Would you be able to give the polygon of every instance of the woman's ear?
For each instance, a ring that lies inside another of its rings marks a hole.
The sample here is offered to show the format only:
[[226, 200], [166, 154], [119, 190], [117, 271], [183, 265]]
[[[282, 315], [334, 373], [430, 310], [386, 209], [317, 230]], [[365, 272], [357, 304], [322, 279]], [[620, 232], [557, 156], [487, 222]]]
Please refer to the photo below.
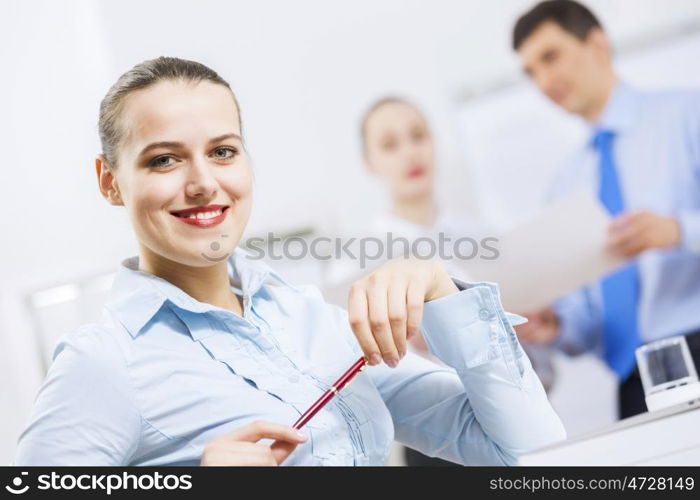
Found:
[[113, 205], [124, 206], [117, 182], [112, 169], [103, 154], [99, 154], [95, 160], [95, 165], [99, 189], [104, 198]]

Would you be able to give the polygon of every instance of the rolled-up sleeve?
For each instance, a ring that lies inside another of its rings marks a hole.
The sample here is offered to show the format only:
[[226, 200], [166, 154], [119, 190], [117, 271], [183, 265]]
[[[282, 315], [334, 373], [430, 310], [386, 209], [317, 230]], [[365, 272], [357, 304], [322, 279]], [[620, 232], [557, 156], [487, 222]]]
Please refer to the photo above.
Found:
[[54, 361], [36, 398], [31, 417], [19, 440], [13, 464], [54, 466], [85, 465], [113, 466], [126, 465], [137, 446], [141, 428], [141, 417], [135, 406], [133, 392], [120, 349], [106, 334], [86, 328], [58, 344], [54, 356]]
[[449, 367], [442, 366], [409, 352], [394, 370], [383, 364], [368, 370], [392, 415], [397, 440], [430, 456], [435, 456], [466, 465], [514, 465], [521, 453], [565, 439], [566, 433], [563, 424], [549, 402], [542, 386], [518, 340], [512, 325], [525, 320], [519, 316], [506, 313], [501, 306], [498, 287], [490, 283], [468, 283], [453, 277], [461, 291], [424, 304], [422, 328], [425, 339], [431, 352]]

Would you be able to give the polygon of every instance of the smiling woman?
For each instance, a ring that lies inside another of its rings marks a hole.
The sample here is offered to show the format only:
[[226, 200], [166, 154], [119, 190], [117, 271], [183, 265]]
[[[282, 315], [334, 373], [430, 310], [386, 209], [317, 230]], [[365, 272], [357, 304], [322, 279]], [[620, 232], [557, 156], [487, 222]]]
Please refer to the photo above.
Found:
[[[420, 260], [392, 260], [353, 285], [346, 310], [325, 303], [316, 287], [292, 286], [270, 268], [249, 258], [238, 246], [251, 213], [252, 174], [242, 136], [240, 110], [232, 90], [214, 71], [196, 62], [163, 56], [137, 65], [122, 76], [105, 96], [100, 109], [100, 133], [103, 151], [95, 161], [99, 189], [108, 203], [125, 207], [138, 241], [139, 254], [121, 262], [101, 324], [87, 324], [62, 338], [28, 424], [19, 440], [15, 465], [381, 465], [386, 461], [393, 438], [426, 454], [465, 464], [513, 464], [519, 453], [560, 440], [566, 435], [515, 335], [511, 322], [522, 320], [502, 310], [496, 284], [466, 282], [449, 276], [439, 263]], [[298, 433], [291, 425], [362, 354], [371, 366], [360, 375]], [[445, 365], [439, 365], [407, 351], [407, 341], [422, 329], [429, 348]]]
[[108, 93], [100, 107], [100, 135], [104, 154], [97, 157], [96, 166], [101, 192], [110, 203], [126, 207], [139, 243], [141, 270], [164, 278], [206, 302], [241, 314], [240, 300], [226, 287], [226, 259], [238, 243], [250, 215], [252, 175], [242, 138], [239, 104], [228, 84], [212, 70], [196, 62], [162, 59], [139, 65], [121, 77]]

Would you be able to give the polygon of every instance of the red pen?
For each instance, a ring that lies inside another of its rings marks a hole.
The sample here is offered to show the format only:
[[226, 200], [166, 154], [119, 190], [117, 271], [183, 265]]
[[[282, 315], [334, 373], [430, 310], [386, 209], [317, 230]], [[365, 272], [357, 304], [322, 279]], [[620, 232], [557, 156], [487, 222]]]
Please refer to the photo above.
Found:
[[362, 356], [335, 382], [331, 386], [307, 411], [303, 413], [299, 419], [292, 426], [298, 430], [303, 426], [321, 409], [366, 366], [367, 360]]

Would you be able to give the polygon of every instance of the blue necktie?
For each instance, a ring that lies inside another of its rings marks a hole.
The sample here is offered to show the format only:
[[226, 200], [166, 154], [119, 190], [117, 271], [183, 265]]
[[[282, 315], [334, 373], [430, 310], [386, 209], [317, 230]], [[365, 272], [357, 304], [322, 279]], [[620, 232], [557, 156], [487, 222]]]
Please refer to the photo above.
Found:
[[[635, 350], [639, 344], [637, 309], [639, 290], [639, 282], [637, 264], [633, 261], [602, 280], [603, 318], [603, 332], [606, 362], [612, 370], [616, 372], [621, 381], [625, 380], [635, 367]], [[600, 175], [599, 198], [612, 217], [624, 211], [623, 197], [613, 155], [613, 132], [602, 130], [596, 133], [592, 141], [600, 156]]]

